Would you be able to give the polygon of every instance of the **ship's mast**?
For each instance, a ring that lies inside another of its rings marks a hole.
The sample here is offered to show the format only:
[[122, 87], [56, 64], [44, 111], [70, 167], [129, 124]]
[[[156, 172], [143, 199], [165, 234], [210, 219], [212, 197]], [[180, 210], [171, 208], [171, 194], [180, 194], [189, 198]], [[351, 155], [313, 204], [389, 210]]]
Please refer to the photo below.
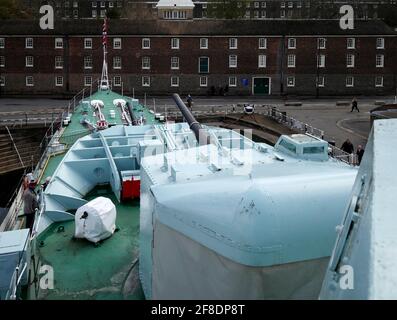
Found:
[[103, 49], [103, 65], [101, 78], [99, 90], [108, 90], [109, 88], [108, 72], [107, 61], [107, 19], [105, 16], [103, 27], [103, 35], [102, 39]]

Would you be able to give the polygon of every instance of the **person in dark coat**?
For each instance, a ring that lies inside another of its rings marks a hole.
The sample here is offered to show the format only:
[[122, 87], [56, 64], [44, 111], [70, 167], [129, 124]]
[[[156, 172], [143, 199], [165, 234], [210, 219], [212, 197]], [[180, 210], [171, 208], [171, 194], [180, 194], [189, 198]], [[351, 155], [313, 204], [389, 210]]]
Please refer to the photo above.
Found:
[[188, 107], [191, 111], [192, 110], [192, 106], [193, 100], [190, 94], [187, 96], [187, 101]]
[[29, 228], [31, 232], [34, 224], [35, 214], [35, 210], [39, 207], [37, 199], [37, 195], [35, 191], [36, 183], [35, 179], [32, 176], [30, 179], [28, 188], [24, 191], [23, 195], [24, 207], [24, 214], [26, 217], [26, 228]]
[[342, 150], [347, 153], [350, 154], [352, 154], [354, 151], [354, 147], [350, 140], [348, 139], [342, 144], [341, 149]]
[[351, 111], [352, 113], [355, 109], [359, 112], [360, 112], [358, 107], [358, 103], [356, 99], [357, 98], [353, 98], [352, 102], [352, 106]]
[[362, 146], [363, 145], [358, 145], [356, 153], [357, 155], [358, 165], [360, 165], [362, 160], [362, 158], [364, 154], [364, 150]]

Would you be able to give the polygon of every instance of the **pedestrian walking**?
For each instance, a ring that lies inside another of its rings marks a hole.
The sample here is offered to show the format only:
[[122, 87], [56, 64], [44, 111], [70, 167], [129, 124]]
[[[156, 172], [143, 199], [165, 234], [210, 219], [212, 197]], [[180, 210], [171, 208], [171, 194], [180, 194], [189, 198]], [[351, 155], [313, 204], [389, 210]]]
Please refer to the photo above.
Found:
[[354, 151], [354, 147], [350, 140], [349, 139], [345, 139], [347, 140], [342, 144], [341, 149], [343, 151], [349, 154], [352, 154]]
[[359, 113], [360, 112], [358, 107], [358, 103], [355, 97], [354, 97], [352, 101], [352, 107], [350, 112], [352, 112], [356, 109]]
[[362, 160], [363, 154], [364, 156], [364, 151], [365, 151], [362, 146], [363, 145], [358, 145], [356, 153], [357, 155], [358, 165], [360, 165]]
[[188, 107], [191, 111], [192, 109], [193, 100], [190, 94], [187, 96], [187, 101]]

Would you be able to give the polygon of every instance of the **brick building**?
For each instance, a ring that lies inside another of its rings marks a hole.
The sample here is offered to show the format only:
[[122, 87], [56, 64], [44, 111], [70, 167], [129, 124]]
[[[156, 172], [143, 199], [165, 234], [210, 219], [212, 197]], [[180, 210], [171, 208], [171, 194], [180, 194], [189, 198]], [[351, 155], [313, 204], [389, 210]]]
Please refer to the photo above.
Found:
[[[283, 21], [254, 20], [241, 22], [224, 20], [170, 21], [150, 21], [136, 22], [116, 20], [110, 21], [108, 55], [109, 73], [114, 90], [119, 90], [122, 84], [125, 93], [169, 94], [175, 92], [199, 95], [210, 94], [228, 86], [229, 95], [304, 95], [319, 96], [342, 95], [377, 95], [394, 94], [396, 89], [397, 51], [397, 33], [380, 21], [357, 21], [354, 30], [341, 30], [337, 20]], [[0, 25], [0, 91], [1, 95], [44, 94], [58, 95], [75, 93], [85, 86], [89, 86], [100, 77], [102, 62], [101, 31], [103, 22], [95, 20], [57, 21], [54, 30], [41, 30], [37, 22], [21, 21]]]
[[[378, 19], [381, 8], [387, 8], [391, 6], [397, 7], [397, 0], [291, 0], [287, 1], [277, 0], [240, 0], [241, 4], [246, 6], [245, 15], [241, 18], [248, 19], [330, 19], [338, 17], [340, 7], [345, 4], [349, 4], [353, 6], [355, 10], [356, 19]], [[159, 0], [58, 0], [23, 0], [26, 5], [37, 10], [41, 4], [50, 4], [54, 7], [55, 13], [58, 18], [70, 19], [85, 18], [99, 18], [104, 16], [108, 10], [118, 11], [122, 18], [127, 18], [137, 20], [162, 18], [161, 14], [159, 15], [156, 6]], [[194, 4], [193, 17], [197, 19], [204, 18], [212, 18], [208, 15], [209, 7], [219, 0], [192, 0]]]

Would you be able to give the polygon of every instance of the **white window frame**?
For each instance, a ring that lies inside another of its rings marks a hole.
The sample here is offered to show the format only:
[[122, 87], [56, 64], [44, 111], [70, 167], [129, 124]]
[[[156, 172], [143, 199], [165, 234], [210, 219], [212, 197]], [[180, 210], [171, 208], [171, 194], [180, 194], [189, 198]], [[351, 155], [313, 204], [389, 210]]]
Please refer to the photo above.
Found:
[[[354, 76], [347, 76], [346, 79], [346, 87], [354, 87]], [[347, 81], [350, 79], [351, 79], [351, 82]]]
[[229, 55], [229, 68], [237, 68], [238, 64], [238, 56], [236, 55]]
[[[200, 49], [208, 49], [208, 38], [200, 38]], [[204, 41], [204, 45], [203, 43]]]
[[0, 49], [4, 49], [5, 47], [5, 38], [1, 37], [0, 40]]
[[258, 68], [266, 68], [267, 66], [267, 56], [265, 55], [258, 55]]
[[114, 3], [111, 1], [109, 1], [109, 8], [114, 8]]
[[[171, 88], [172, 87], [179, 87], [179, 77], [177, 76], [171, 76], [170, 81]], [[175, 84], [173, 80], [176, 80], [176, 82]]]
[[174, 70], [179, 70], [179, 57], [171, 57], [171, 69]]
[[[151, 43], [150, 38], [143, 38], [142, 41], [142, 49], [150, 49], [151, 47]], [[145, 44], [148, 44], [148, 46], [145, 46]]]
[[[208, 87], [208, 77], [206, 76], [200, 76], [199, 83], [201, 88], [202, 87]], [[205, 80], [205, 84], [203, 81], [201, 80]]]
[[346, 42], [347, 49], [356, 49], [356, 39], [354, 38], [347, 38], [347, 44]]
[[349, 52], [346, 56], [346, 67], [349, 68], [354, 68], [355, 66], [355, 55], [353, 54], [349, 54]]
[[259, 50], [260, 49], [267, 49], [267, 38], [259, 38], [258, 43]]
[[297, 43], [296, 38], [288, 38], [288, 49], [296, 49], [296, 47]]
[[237, 77], [235, 76], [230, 76], [229, 79], [229, 87], [237, 87]]
[[92, 38], [84, 38], [84, 49], [92, 49], [92, 44], [93, 46], [92, 39]]
[[[375, 79], [375, 87], [383, 87], [384, 85], [384, 77], [382, 76], [376, 76]], [[380, 79], [381, 81], [379, 84], [377, 80]]]
[[[198, 58], [198, 73], [203, 73], [208, 74], [210, 71], [210, 58], [207, 56], [202, 56]], [[208, 70], [205, 72], [201, 72], [200, 69], [200, 60], [204, 58], [207, 59], [208, 63]]]
[[92, 76], [84, 76], [84, 86], [92, 86]]
[[[376, 57], [376, 68], [384, 68], [384, 54], [377, 54]], [[379, 61], [378, 59], [379, 57]]]
[[97, 8], [97, 1], [92, 1], [92, 8]]
[[63, 57], [61, 56], [55, 56], [54, 59], [54, 63], [55, 61], [54, 65], [55, 69], [63, 69]]
[[26, 56], [25, 59], [25, 67], [34, 67], [34, 57], [32, 56]]
[[[150, 76], [142, 76], [142, 87], [150, 87]], [[149, 81], [144, 81], [147, 80]]]
[[25, 38], [25, 48], [28, 49], [33, 49], [34, 47], [34, 42], [33, 38]]
[[180, 39], [178, 38], [171, 38], [171, 49], [180, 49]]
[[55, 49], [63, 49], [63, 38], [55, 38]]
[[[63, 76], [55, 76], [55, 86], [60, 87], [64, 86], [63, 85]], [[58, 82], [59, 79], [61, 79], [61, 82]]]
[[3, 56], [0, 56], [0, 67], [5, 67], [5, 56], [1, 55]]
[[113, 69], [117, 69], [118, 70], [122, 69], [122, 60], [121, 56], [114, 56], [113, 59]]
[[[29, 87], [33, 87], [34, 85], [34, 77], [32, 76], [26, 76], [25, 79], [25, 86]], [[30, 81], [27, 80], [31, 80], [30, 79], [32, 80], [31, 84]]]
[[113, 49], [117, 50], [121, 50], [122, 48], [122, 39], [120, 38], [114, 38], [113, 41]]
[[238, 49], [238, 38], [229, 38], [229, 49], [235, 50], [233, 49]]
[[324, 54], [321, 54], [317, 55], [317, 67], [320, 68], [325, 68], [326, 64], [326, 55]]
[[97, 10], [92, 10], [91, 14], [92, 16], [92, 18], [96, 18], [97, 16]]
[[296, 66], [296, 55], [294, 54], [289, 54], [287, 57], [287, 67], [290, 68], [295, 68]]
[[[287, 76], [287, 87], [295, 87], [295, 76]], [[292, 82], [289, 81], [292, 80]]]
[[376, 41], [376, 49], [385, 49], [385, 39], [383, 38], [377, 38]]
[[3, 87], [5, 86], [5, 76], [0, 76], [0, 86]]
[[92, 69], [93, 67], [93, 61], [92, 56], [84, 56], [83, 60], [84, 64], [84, 69]]
[[326, 38], [318, 38], [318, 41], [317, 48], [321, 50], [324, 49], [326, 49]]
[[146, 56], [143, 56], [142, 59], [142, 69], [145, 70], [150, 70], [151, 68], [151, 61], [150, 57]]
[[[325, 76], [318, 76], [316, 79], [316, 86], [319, 87], [325, 87]], [[321, 79], [322, 81], [319, 80]]]
[[[113, 86], [116, 87], [121, 87], [122, 83], [122, 79], [120, 75], [117, 75], [113, 77]], [[116, 79], [120, 81], [119, 82], [117, 81], [116, 80]]]

